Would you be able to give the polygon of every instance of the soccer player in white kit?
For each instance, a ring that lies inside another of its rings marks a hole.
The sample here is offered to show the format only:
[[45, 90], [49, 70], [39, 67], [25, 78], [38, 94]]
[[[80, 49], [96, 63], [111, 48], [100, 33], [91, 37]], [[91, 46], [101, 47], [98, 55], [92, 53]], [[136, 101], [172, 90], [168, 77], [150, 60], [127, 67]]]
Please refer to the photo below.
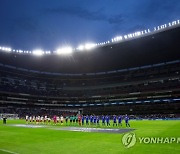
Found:
[[57, 117], [57, 123], [61, 122], [60, 121], [60, 119], [58, 115]]
[[39, 116], [36, 116], [36, 124], [40, 123], [39, 122]]
[[34, 115], [32, 119], [33, 124], [35, 124], [35, 121], [36, 119]]
[[38, 123], [40, 123], [40, 116], [38, 116]]
[[26, 120], [26, 124], [28, 124], [28, 115], [26, 115], [25, 120]]
[[63, 123], [64, 119], [62, 115], [61, 115], [60, 119], [61, 121], [61, 125], [63, 125]]
[[51, 118], [47, 118], [48, 120], [48, 124], [51, 124]]
[[32, 117], [30, 115], [29, 120], [30, 124], [32, 121]]
[[45, 116], [44, 119], [44, 124], [47, 124], [47, 116]]
[[40, 122], [43, 123], [44, 123], [44, 120], [43, 122], [44, 118], [42, 115], [40, 118]]

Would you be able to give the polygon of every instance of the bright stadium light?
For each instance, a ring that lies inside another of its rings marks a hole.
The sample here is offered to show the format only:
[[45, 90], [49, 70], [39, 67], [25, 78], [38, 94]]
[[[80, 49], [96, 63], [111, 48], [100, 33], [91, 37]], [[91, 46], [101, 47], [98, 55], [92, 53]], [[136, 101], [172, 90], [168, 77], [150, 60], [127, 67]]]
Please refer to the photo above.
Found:
[[73, 50], [72, 47], [65, 47], [57, 49], [56, 53], [57, 51], [57, 54], [63, 55], [66, 55], [71, 54]]
[[124, 38], [122, 36], [118, 36], [114, 38], [113, 37], [112, 42], [114, 42], [120, 41]]
[[33, 55], [40, 56], [44, 54], [44, 52], [42, 50], [38, 49], [36, 50], [34, 50], [32, 51]]
[[99, 46], [103, 46], [107, 44], [113, 43], [117, 43], [121, 41], [125, 41], [126, 40], [140, 37], [149, 33], [157, 31], [179, 25], [180, 24], [180, 20], [176, 20], [171, 22], [157, 26], [150, 29], [148, 29], [137, 31], [133, 33], [130, 33], [125, 35], [117, 36], [113, 38], [110, 40], [104, 42], [94, 43], [90, 42], [85, 44], [80, 45], [76, 48], [72, 48], [67, 45], [66, 47], [60, 48], [59, 49], [54, 51], [42, 50], [27, 51], [22, 50], [12, 49], [8, 47], [0, 46], [0, 51], [8, 52], [22, 53], [33, 54], [39, 56], [43, 55], [58, 54], [65, 55], [70, 54], [75, 50], [83, 51], [88, 50], [90, 50], [94, 48]]
[[11, 48], [7, 47], [1, 47], [1, 50], [8, 52], [11, 52], [13, 50]]
[[23, 50], [19, 50], [19, 53], [23, 53]]
[[82, 49], [83, 51], [85, 47], [83, 46], [85, 45], [79, 45], [77, 49], [82, 51]]
[[46, 54], [51, 54], [51, 51], [45, 51]]
[[85, 49], [88, 50], [89, 50], [95, 47], [96, 45], [92, 43], [89, 43], [85, 44]]

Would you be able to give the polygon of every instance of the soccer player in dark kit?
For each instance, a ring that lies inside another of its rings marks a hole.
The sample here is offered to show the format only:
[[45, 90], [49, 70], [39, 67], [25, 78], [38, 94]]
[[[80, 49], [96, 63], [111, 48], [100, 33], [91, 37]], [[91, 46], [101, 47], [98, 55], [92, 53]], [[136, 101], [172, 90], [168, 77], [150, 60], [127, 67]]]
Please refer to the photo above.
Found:
[[102, 125], [105, 126], [105, 117], [106, 116], [102, 115]]
[[113, 117], [113, 126], [117, 126], [117, 118], [115, 114]]
[[93, 120], [95, 126], [97, 121], [96, 116], [95, 115], [94, 117], [93, 115]]
[[86, 117], [86, 125], [89, 125], [89, 118], [87, 114]]
[[118, 126], [122, 126], [122, 116], [120, 114], [118, 117]]
[[129, 120], [129, 118], [126, 114], [124, 121], [125, 119], [126, 127], [130, 127]]
[[99, 116], [97, 116], [97, 124], [99, 127], [99, 120], [100, 120]]
[[90, 125], [94, 124], [93, 123], [93, 116], [91, 114], [90, 119]]
[[110, 126], [110, 118], [107, 114], [106, 119], [107, 126]]
[[84, 118], [83, 114], [81, 118], [82, 123], [82, 127], [84, 124], [85, 116]]

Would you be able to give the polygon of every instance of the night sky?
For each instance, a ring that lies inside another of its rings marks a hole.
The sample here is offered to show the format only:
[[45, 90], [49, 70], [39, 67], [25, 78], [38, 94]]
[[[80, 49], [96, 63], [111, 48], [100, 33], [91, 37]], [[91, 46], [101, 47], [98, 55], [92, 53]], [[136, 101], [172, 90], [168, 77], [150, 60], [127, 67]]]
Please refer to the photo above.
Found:
[[88, 42], [97, 43], [107, 41], [116, 36], [150, 28], [176, 20], [180, 18], [180, 0], [0, 0], [0, 46], [9, 46], [16, 49], [28, 50], [32, 50], [36, 48], [41, 48], [45, 50], [54, 50], [58, 47], [69, 45], [73, 47], [77, 47], [80, 44]]

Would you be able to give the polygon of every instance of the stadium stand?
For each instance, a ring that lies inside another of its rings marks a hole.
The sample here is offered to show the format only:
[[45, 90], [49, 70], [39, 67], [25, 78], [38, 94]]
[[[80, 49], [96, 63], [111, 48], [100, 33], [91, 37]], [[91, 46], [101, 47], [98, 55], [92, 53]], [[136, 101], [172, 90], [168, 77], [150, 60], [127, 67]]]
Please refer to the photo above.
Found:
[[35, 115], [48, 113], [49, 115], [58, 114], [73, 114], [79, 110], [83, 110], [83, 114], [126, 114], [135, 115], [139, 118], [144, 117], [174, 117], [179, 116], [180, 106], [180, 68], [179, 39], [180, 27], [172, 29], [148, 36], [121, 43], [113, 44], [95, 49], [88, 53], [74, 53], [73, 58], [61, 57], [61, 58], [50, 55], [38, 58], [28, 55], [19, 55], [11, 53], [0, 53], [0, 113], [18, 113], [21, 117], [32, 114]]

